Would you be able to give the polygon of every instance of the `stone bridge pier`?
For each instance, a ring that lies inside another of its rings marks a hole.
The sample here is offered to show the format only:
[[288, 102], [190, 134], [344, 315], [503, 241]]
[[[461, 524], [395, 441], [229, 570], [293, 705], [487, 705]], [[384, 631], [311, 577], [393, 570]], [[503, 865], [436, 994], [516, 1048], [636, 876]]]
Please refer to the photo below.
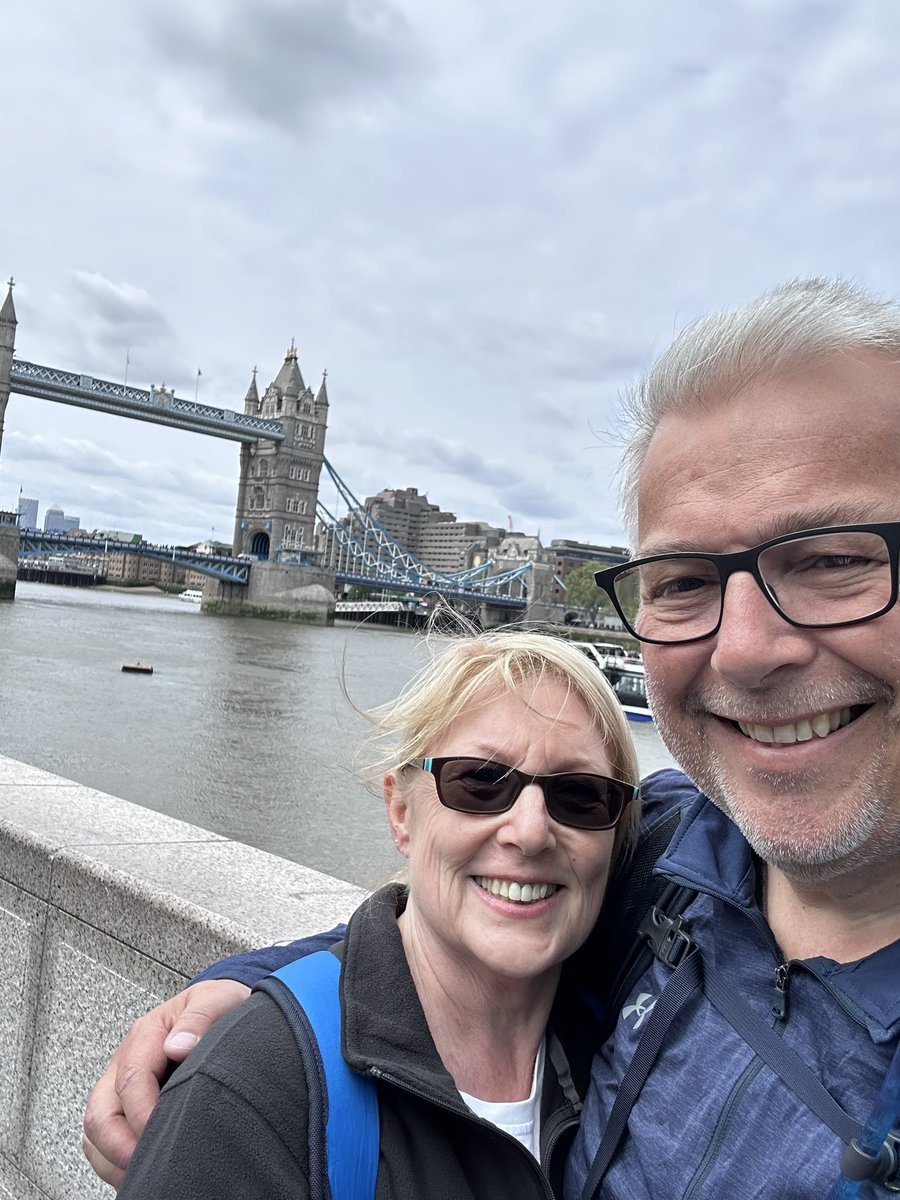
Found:
[[251, 616], [326, 625], [333, 624], [335, 607], [334, 586], [334, 573], [326, 568], [267, 562], [254, 562], [251, 568], [249, 584], [243, 585], [210, 579], [204, 584], [201, 612], [220, 615]]
[[13, 600], [15, 596], [20, 533], [18, 528], [16, 514], [9, 512], [0, 512], [0, 600]]

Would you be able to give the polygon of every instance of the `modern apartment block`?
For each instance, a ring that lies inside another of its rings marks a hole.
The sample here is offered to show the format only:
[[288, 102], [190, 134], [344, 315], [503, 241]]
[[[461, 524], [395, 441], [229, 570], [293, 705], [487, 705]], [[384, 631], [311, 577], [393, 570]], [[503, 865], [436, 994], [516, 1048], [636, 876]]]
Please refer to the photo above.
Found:
[[548, 551], [553, 568], [554, 581], [552, 592], [553, 603], [565, 605], [566, 593], [560, 582], [564, 582], [567, 575], [574, 569], [592, 561], [604, 565], [614, 565], [627, 561], [629, 554], [626, 548], [614, 546], [603, 546], [566, 539], [552, 539]]
[[417, 488], [384, 489], [375, 496], [366, 498], [365, 507], [374, 519], [397, 541], [437, 571], [452, 572], [463, 570], [494, 555], [505, 535], [505, 530], [480, 522], [461, 522], [450, 512], [442, 510], [419, 493]]

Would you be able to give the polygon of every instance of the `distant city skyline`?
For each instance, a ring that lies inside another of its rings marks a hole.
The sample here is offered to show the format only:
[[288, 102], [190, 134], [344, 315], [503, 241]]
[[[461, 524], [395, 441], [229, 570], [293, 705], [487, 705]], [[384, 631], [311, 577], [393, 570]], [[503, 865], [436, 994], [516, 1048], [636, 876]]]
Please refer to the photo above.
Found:
[[20, 493], [15, 505], [10, 506], [10, 511], [18, 513], [20, 529], [41, 529], [45, 532], [57, 531], [68, 532], [78, 529], [89, 531], [97, 530], [123, 541], [132, 540], [136, 535], [132, 533], [100, 526], [84, 520], [79, 516], [69, 513], [56, 501], [45, 507], [43, 523], [40, 519], [41, 498], [37, 497], [27, 497]]

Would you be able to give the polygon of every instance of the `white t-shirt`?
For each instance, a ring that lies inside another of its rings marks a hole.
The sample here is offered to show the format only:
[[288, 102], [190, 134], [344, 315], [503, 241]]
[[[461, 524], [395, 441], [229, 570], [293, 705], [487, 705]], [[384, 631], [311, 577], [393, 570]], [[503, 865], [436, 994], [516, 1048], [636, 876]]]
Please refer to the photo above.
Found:
[[460, 1095], [468, 1107], [478, 1116], [489, 1121], [521, 1142], [536, 1159], [540, 1160], [540, 1105], [541, 1091], [540, 1082], [543, 1077], [545, 1054], [545, 1043], [542, 1039], [536, 1058], [530, 1095], [527, 1099], [513, 1102], [493, 1102], [485, 1101], [461, 1091]]

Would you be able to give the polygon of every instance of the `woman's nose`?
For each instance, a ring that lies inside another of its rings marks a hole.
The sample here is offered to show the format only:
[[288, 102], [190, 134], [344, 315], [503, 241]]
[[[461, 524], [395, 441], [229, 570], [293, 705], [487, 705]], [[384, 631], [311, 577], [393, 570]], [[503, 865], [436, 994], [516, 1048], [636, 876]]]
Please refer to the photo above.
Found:
[[524, 787], [512, 808], [504, 816], [504, 820], [498, 830], [498, 840], [503, 844], [516, 846], [525, 856], [533, 856], [555, 846], [556, 840], [553, 824], [547, 809], [543, 791], [540, 785], [533, 783]]

